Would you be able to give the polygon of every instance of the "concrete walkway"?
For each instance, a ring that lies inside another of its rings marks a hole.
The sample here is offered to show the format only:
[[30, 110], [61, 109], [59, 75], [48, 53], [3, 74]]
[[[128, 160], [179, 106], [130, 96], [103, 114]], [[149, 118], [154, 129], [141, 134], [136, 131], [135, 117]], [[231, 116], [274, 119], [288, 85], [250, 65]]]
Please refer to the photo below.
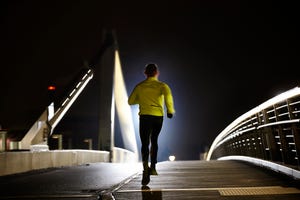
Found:
[[0, 176], [0, 199], [32, 199], [41, 199], [45, 200], [49, 199], [53, 200], [54, 199], [69, 199], [67, 200], [76, 199], [99, 199], [100, 193], [109, 189], [114, 188], [121, 184], [126, 180], [128, 180], [135, 175], [141, 170], [141, 165], [138, 163], [99, 163], [86, 164], [77, 166], [53, 168], [47, 169], [37, 170], [29, 172], [5, 176]]
[[271, 199], [298, 200], [300, 196], [300, 185], [299, 180], [294, 180], [286, 176], [240, 161], [184, 161], [166, 162], [158, 163], [157, 169], [159, 176], [151, 176], [151, 180], [147, 187], [141, 187], [141, 181], [142, 163], [94, 163], [77, 166], [48, 169], [6, 176], [0, 176], [0, 199], [26, 199], [59, 200], [68, 199], [99, 200], [165, 200], [204, 199], [247, 200], [251, 199], [260, 200]]
[[113, 197], [117, 200], [139, 199], [146, 200], [154, 200], [169, 199], [173, 200], [192, 199], [237, 199], [241, 200], [246, 199], [283, 199], [287, 200], [294, 199], [299, 199], [300, 195], [300, 185], [299, 181], [294, 180], [282, 175], [243, 162], [233, 161], [179, 161], [175, 162], [163, 162], [158, 164], [157, 169], [159, 176], [151, 176], [151, 180], [148, 186], [141, 187], [141, 173], [132, 178], [129, 182], [113, 189], [111, 192]]

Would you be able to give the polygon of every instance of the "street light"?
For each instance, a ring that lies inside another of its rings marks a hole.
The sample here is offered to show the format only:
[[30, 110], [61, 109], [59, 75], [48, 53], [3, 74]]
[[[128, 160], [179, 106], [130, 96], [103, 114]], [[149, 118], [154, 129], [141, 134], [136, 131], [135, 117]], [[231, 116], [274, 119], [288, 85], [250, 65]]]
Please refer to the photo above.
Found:
[[169, 158], [170, 161], [175, 161], [175, 156], [174, 155], [170, 155]]

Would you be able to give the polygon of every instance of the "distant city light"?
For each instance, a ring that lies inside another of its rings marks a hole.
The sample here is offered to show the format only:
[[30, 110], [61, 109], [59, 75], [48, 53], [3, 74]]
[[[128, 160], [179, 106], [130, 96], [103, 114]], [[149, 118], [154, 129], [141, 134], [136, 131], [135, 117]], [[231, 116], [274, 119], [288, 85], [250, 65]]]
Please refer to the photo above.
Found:
[[51, 85], [49, 86], [48, 87], [49, 92], [50, 91], [53, 91], [57, 88], [55, 86]]
[[169, 158], [170, 161], [175, 161], [175, 156], [174, 155], [170, 155]]

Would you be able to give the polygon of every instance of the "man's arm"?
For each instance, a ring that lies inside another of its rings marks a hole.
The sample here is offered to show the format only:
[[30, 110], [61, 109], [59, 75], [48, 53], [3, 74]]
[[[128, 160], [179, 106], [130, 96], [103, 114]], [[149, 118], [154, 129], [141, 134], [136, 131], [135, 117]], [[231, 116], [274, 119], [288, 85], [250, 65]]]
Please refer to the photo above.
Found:
[[137, 88], [136, 86], [130, 95], [128, 99], [128, 104], [131, 105], [138, 104], [137, 89]]
[[164, 97], [167, 110], [167, 114], [169, 114], [168, 117], [171, 118], [172, 118], [172, 117], [175, 112], [173, 98], [172, 93], [170, 88], [166, 83], [164, 86]]

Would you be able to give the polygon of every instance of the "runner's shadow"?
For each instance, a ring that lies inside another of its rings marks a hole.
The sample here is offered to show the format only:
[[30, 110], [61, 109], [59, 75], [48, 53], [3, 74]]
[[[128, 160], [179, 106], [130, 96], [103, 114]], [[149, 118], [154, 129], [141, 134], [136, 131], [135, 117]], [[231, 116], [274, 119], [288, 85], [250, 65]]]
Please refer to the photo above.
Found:
[[142, 186], [141, 190], [142, 194], [142, 199], [145, 200], [162, 200], [162, 194], [161, 190], [152, 190], [147, 186]]

